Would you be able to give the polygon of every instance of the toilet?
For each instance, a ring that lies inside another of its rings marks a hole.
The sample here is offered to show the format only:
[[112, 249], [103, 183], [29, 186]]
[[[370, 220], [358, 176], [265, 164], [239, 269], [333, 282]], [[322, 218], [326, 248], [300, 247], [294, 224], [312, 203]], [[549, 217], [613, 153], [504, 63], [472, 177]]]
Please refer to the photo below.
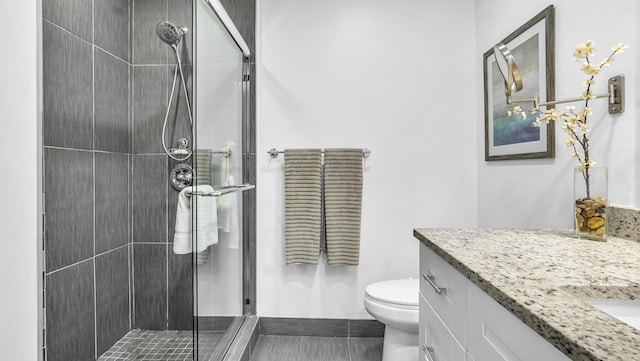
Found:
[[382, 361], [417, 361], [419, 357], [418, 343], [419, 317], [419, 279], [399, 279], [373, 283], [366, 287], [364, 304], [368, 313], [376, 319], [385, 325], [385, 329]]

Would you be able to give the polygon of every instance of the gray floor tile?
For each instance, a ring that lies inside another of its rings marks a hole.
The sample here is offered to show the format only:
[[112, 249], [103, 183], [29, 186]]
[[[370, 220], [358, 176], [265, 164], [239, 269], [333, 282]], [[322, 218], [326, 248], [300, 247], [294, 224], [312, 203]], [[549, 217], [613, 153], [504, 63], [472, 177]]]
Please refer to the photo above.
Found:
[[310, 361], [349, 361], [349, 354], [347, 338], [339, 337], [321, 337], [299, 336], [272, 336], [265, 335], [259, 336], [254, 353], [251, 360], [256, 361], [297, 361], [301, 360]]
[[352, 337], [348, 339], [349, 345], [350, 361], [378, 361], [382, 360], [383, 342], [383, 338], [362, 338]]
[[[98, 361], [189, 361], [193, 360], [193, 331], [155, 331], [135, 329], [132, 330], [120, 340], [109, 350], [99, 357]], [[199, 360], [208, 360], [217, 346], [222, 335], [221, 333], [201, 331], [198, 344], [199, 356]]]

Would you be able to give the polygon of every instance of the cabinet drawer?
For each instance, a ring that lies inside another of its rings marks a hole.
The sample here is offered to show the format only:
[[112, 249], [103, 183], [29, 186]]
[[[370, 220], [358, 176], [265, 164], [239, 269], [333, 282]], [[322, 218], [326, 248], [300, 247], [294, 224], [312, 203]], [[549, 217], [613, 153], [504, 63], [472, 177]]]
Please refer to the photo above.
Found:
[[468, 285], [468, 318], [467, 351], [478, 361], [570, 361], [570, 359], [496, 301], [469, 280]]
[[419, 360], [424, 361], [465, 361], [466, 351], [460, 344], [426, 300], [422, 295], [420, 298], [420, 310], [419, 314], [420, 320], [419, 341], [420, 339], [420, 353]]
[[421, 275], [420, 290], [426, 299], [436, 312], [450, 329], [455, 336], [462, 344], [466, 344], [466, 321], [467, 315], [466, 300], [467, 294], [466, 283], [467, 279], [463, 275], [425, 245], [421, 243], [420, 254], [420, 269]]

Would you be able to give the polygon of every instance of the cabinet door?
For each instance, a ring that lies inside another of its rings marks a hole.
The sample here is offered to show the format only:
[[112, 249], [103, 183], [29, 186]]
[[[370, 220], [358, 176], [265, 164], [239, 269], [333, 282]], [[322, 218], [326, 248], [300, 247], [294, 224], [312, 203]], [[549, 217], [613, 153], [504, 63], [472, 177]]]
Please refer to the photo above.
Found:
[[570, 361], [570, 359], [534, 331], [474, 284], [468, 280], [467, 293], [467, 321], [469, 329], [467, 335], [467, 349], [476, 361]]
[[466, 342], [466, 284], [467, 280], [466, 277], [425, 245], [421, 243], [420, 254], [420, 270], [421, 274], [420, 289], [426, 299], [439, 316], [449, 328], [463, 346]]
[[420, 310], [419, 314], [420, 320], [419, 338], [420, 342], [420, 353], [419, 360], [424, 361], [465, 361], [466, 354], [465, 350], [429, 304], [421, 293], [420, 302]]

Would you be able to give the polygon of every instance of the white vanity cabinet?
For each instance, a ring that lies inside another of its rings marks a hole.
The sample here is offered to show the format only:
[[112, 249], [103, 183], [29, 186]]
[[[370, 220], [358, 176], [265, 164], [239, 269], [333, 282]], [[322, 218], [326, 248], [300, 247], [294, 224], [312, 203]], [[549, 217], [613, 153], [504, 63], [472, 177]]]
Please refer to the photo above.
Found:
[[429, 361], [540, 361], [566, 361], [571, 360], [497, 302], [421, 242], [420, 255], [421, 282], [420, 287], [420, 322], [419, 329], [420, 351], [420, 360]]

